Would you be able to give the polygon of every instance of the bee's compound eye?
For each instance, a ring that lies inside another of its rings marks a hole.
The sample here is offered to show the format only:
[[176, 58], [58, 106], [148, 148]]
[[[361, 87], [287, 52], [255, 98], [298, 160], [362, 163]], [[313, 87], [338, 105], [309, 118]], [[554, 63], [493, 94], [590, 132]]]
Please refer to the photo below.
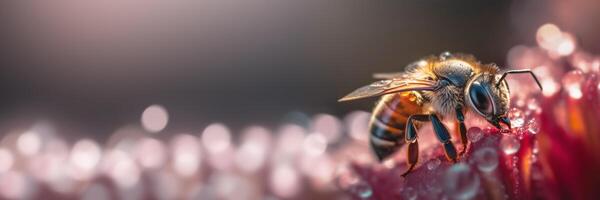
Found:
[[493, 111], [491, 103], [492, 104], [490, 97], [486, 90], [480, 83], [476, 82], [474, 82], [471, 86], [470, 90], [469, 91], [469, 96], [473, 104], [478, 111], [484, 114], [492, 114]]

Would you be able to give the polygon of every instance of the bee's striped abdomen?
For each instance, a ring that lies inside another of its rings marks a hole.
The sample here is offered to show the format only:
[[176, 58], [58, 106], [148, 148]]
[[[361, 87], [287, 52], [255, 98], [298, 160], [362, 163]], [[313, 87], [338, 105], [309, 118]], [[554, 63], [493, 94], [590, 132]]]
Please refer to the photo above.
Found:
[[404, 136], [406, 121], [410, 115], [422, 113], [421, 100], [417, 93], [409, 92], [405, 92], [403, 93], [390, 94], [382, 97], [373, 111], [370, 124], [370, 142], [373, 149], [378, 158], [382, 160], [386, 158], [395, 152], [405, 143]]

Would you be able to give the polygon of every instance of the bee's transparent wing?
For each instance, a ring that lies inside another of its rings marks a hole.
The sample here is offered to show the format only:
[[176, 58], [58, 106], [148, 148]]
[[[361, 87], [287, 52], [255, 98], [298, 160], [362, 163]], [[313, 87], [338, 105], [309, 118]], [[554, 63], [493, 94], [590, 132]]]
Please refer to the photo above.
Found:
[[417, 91], [428, 90], [430, 91], [435, 89], [435, 81], [430, 80], [412, 79], [387, 79], [378, 81], [366, 86], [357, 89], [349, 94], [338, 100], [339, 101], [347, 101], [370, 97], [379, 96], [386, 94], [393, 93], [409, 91]]
[[406, 76], [407, 75], [403, 72], [391, 72], [389, 73], [376, 73], [372, 75], [374, 79], [382, 79], [380, 80], [393, 79], [402, 78]]
[[405, 67], [403, 72], [395, 72], [377, 73], [373, 74], [373, 78], [378, 79], [384, 80], [385, 79], [404, 79], [409, 78], [408, 74], [406, 72], [412, 71], [417, 69], [419, 68], [426, 67], [429, 63], [425, 60], [419, 60], [409, 64]]

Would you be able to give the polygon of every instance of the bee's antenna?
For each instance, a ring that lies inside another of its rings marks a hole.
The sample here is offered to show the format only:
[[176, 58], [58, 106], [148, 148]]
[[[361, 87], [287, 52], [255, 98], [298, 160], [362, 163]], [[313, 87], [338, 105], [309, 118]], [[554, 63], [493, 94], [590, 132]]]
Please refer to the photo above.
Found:
[[524, 69], [520, 70], [511, 70], [504, 72], [496, 85], [497, 88], [500, 84], [505, 78], [508, 74], [529, 73], [530, 74], [533, 79], [534, 79], [541, 90], [543, 90], [543, 88], [541, 84], [536, 76], [531, 70], [532, 69]]

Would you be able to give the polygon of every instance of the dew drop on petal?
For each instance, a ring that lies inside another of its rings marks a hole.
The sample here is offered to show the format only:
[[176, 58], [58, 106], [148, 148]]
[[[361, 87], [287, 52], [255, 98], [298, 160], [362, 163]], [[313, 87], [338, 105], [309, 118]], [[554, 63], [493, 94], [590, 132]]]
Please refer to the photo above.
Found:
[[468, 165], [463, 163], [458, 163], [449, 168], [444, 177], [444, 191], [453, 199], [472, 199], [476, 195], [480, 185], [480, 180], [476, 173], [471, 170]]
[[503, 152], [508, 155], [511, 155], [515, 153], [519, 150], [520, 146], [520, 142], [516, 137], [512, 136], [504, 135], [501, 140], [500, 142], [500, 146]]
[[578, 70], [574, 70], [569, 72], [562, 78], [562, 82], [563, 84], [565, 89], [570, 97], [574, 99], [580, 99], [583, 95], [581, 88], [583, 80], [585, 79], [585, 77], [582, 71]]
[[326, 152], [327, 144], [327, 138], [324, 136], [320, 134], [316, 133], [312, 133], [305, 137], [303, 144], [303, 149], [305, 154], [312, 156], [317, 156], [321, 155]]
[[531, 134], [537, 134], [540, 130], [539, 124], [534, 120], [531, 120], [528, 124], [528, 132]]
[[509, 111], [508, 116], [511, 122], [511, 126], [514, 128], [515, 127], [521, 127], [524, 125], [525, 119], [524, 121], [524, 117], [523, 113], [518, 109], [514, 108]]
[[441, 163], [442, 162], [438, 159], [434, 159], [430, 160], [427, 164], [427, 169], [429, 170], [433, 170], [437, 168]]
[[499, 160], [495, 149], [488, 147], [487, 147], [480, 149], [474, 153], [474, 158], [478, 169], [483, 172], [491, 172], [495, 170], [497, 168]]
[[481, 128], [477, 127], [470, 127], [467, 132], [467, 136], [468, 140], [472, 142], [476, 142], [480, 140], [483, 136], [483, 132]]
[[497, 129], [494, 127], [489, 126], [485, 126], [482, 130], [483, 133], [488, 133], [486, 134], [494, 133]]
[[539, 153], [539, 145], [537, 139], [536, 142], [535, 140], [532, 148], [532, 152], [535, 156], [536, 155]]
[[541, 109], [540, 106], [537, 100], [535, 99], [530, 99], [527, 104], [527, 107], [528, 109], [537, 113], [542, 110]]
[[[292, 167], [285, 164], [277, 164], [271, 172], [270, 183], [271, 188], [275, 194], [283, 198], [289, 198], [295, 196], [300, 190], [300, 178], [296, 170]], [[230, 184], [223, 184], [226, 185], [232, 185]], [[231, 193], [229, 192], [223, 192], [226, 193]]]
[[335, 180], [337, 187], [343, 190], [348, 191], [350, 190], [352, 186], [360, 181], [360, 177], [355, 173], [353, 169], [352, 169], [346, 164], [340, 164], [335, 171]]
[[557, 53], [561, 55], [562, 56], [567, 56], [573, 53], [576, 48], [576, 45], [575, 40], [572, 35], [571, 35], [567, 33], [563, 33], [563, 35], [561, 38], [560, 42], [556, 48]]
[[405, 199], [410, 200], [416, 200], [418, 196], [416, 190], [411, 187], [406, 187], [403, 191], [403, 195], [402, 195]]
[[351, 191], [354, 195], [355, 194], [362, 199], [366, 199], [370, 198], [373, 194], [373, 191], [371, 186], [366, 182], [361, 180], [354, 185], [352, 186]]
[[561, 85], [551, 78], [542, 78], [540, 81], [544, 89], [542, 92], [543, 95], [547, 97], [553, 96], [555, 94], [561, 89]]

